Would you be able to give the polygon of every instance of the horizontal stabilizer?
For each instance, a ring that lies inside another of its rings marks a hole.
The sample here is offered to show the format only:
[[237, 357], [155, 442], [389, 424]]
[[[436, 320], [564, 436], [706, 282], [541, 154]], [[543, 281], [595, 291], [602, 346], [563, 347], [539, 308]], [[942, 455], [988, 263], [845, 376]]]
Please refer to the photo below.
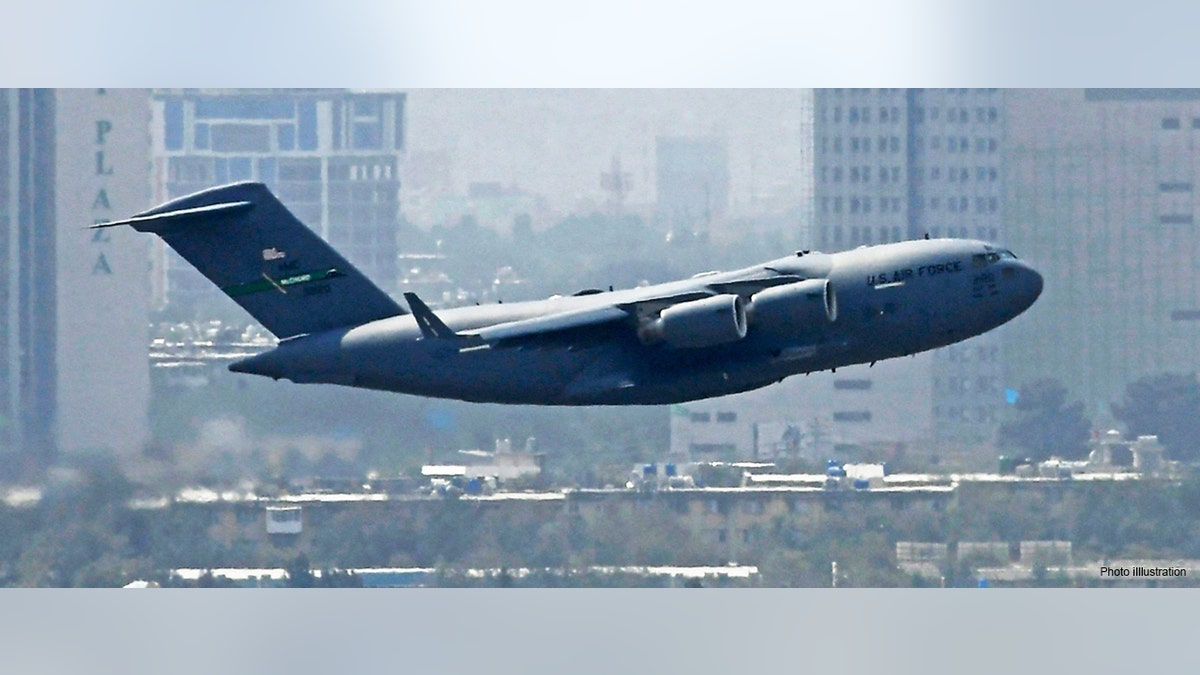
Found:
[[121, 225], [130, 225], [139, 231], [146, 232], [155, 232], [154, 225], [197, 216], [213, 216], [223, 213], [229, 213], [250, 208], [253, 204], [248, 201], [238, 201], [170, 211], [120, 220], [109, 221], [92, 225], [88, 229], [106, 228]]

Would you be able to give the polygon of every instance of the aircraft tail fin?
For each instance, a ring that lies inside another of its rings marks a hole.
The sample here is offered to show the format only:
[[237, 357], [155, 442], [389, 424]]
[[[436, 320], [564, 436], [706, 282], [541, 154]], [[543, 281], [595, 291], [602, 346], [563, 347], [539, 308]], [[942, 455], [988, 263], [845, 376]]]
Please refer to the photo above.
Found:
[[169, 202], [127, 219], [103, 223], [96, 228], [128, 224], [138, 231], [155, 233], [279, 339], [364, 323], [406, 313], [398, 304], [293, 215], [262, 183], [242, 182], [208, 189]]

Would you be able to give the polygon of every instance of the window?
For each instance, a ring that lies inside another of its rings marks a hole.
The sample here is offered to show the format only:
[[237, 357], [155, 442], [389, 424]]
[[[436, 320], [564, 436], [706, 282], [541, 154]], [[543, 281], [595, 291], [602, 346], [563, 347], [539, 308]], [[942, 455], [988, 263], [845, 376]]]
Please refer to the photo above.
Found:
[[302, 150], [315, 150], [317, 146], [317, 126], [316, 101], [304, 101], [299, 105], [298, 116], [298, 147]]
[[249, 157], [235, 157], [229, 159], [229, 168], [230, 180], [235, 181], [248, 180], [252, 178], [251, 169], [251, 161]]
[[292, 100], [266, 97], [212, 97], [196, 99], [195, 108], [196, 119], [286, 119], [294, 116], [294, 105]]
[[710, 422], [711, 418], [710, 413], [706, 412], [694, 412], [690, 414], [690, 421], [694, 423], [706, 423]]
[[183, 103], [179, 100], [170, 100], [165, 102], [164, 111], [164, 142], [167, 150], [181, 150], [183, 146], [184, 125], [183, 118]]
[[737, 421], [737, 413], [733, 412], [718, 412], [716, 416], [716, 423], [733, 423]]
[[865, 423], [871, 421], [871, 411], [839, 411], [833, 413], [833, 420], [837, 422]]
[[321, 167], [319, 159], [308, 159], [292, 158], [290, 159], [281, 159], [279, 163], [279, 179], [283, 181], [321, 181]]
[[1160, 224], [1172, 224], [1191, 225], [1194, 221], [1192, 214], [1165, 214], [1160, 216]]
[[264, 153], [270, 151], [269, 126], [261, 124], [215, 124], [210, 127], [210, 137], [212, 150], [218, 152], [257, 152]]
[[1175, 130], [1180, 129], [1180, 119], [1175, 117], [1169, 118], [1163, 118], [1161, 125], [1162, 129], [1169, 130]]
[[1160, 183], [1159, 188], [1161, 192], [1191, 192], [1193, 189], [1193, 184], [1189, 182], [1167, 182], [1163, 183]]
[[296, 128], [294, 124], [284, 124], [277, 127], [277, 137], [279, 150], [284, 151], [290, 151], [295, 149], [296, 141]]
[[273, 157], [266, 157], [257, 160], [257, 180], [268, 183], [274, 183], [276, 179], [277, 169], [277, 160]]
[[1200, 310], [1176, 310], [1171, 313], [1171, 320], [1176, 321], [1200, 321]]
[[194, 130], [194, 147], [197, 149], [208, 149], [210, 140], [209, 133], [209, 124], [196, 124]]
[[841, 379], [833, 381], [835, 390], [870, 390], [872, 385], [872, 380], [868, 379]]

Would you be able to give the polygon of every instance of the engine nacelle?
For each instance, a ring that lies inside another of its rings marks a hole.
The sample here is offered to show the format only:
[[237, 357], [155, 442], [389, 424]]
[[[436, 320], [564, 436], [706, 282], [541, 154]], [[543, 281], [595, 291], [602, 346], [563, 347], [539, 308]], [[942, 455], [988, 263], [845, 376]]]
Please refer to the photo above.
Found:
[[662, 310], [658, 318], [645, 324], [638, 333], [642, 341], [648, 343], [661, 341], [674, 348], [697, 348], [710, 347], [734, 342], [745, 337], [747, 328], [745, 303], [738, 295], [727, 294], [678, 304]]
[[802, 329], [819, 327], [837, 320], [837, 299], [832, 283], [826, 279], [811, 279], [804, 281], [768, 288], [753, 295], [747, 310], [752, 324], [768, 326], [788, 326]]

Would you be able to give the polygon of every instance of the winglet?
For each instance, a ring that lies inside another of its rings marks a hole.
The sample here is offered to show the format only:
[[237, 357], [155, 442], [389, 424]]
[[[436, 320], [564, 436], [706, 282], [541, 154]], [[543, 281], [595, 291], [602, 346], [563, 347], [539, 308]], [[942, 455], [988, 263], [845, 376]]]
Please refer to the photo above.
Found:
[[459, 337], [457, 333], [450, 329], [441, 321], [415, 293], [405, 291], [404, 296], [424, 337], [431, 339], [438, 338], [442, 339]]

